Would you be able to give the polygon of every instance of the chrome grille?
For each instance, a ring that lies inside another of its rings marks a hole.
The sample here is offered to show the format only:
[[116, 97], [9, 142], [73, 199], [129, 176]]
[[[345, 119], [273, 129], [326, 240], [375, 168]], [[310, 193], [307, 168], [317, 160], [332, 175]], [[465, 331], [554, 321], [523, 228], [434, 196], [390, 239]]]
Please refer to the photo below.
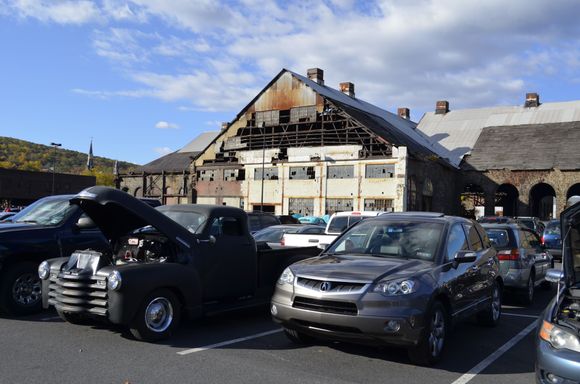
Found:
[[107, 315], [107, 292], [106, 277], [93, 275], [76, 275], [65, 273], [59, 273], [58, 276], [51, 275], [50, 280], [48, 296], [49, 296], [48, 303], [63, 311], [77, 313], [89, 313], [103, 316]]
[[[303, 277], [297, 277], [297, 284], [298, 286], [317, 291], [323, 291], [327, 293], [357, 293], [363, 290], [366, 284], [358, 282], [332, 281], [323, 280], [307, 278]], [[323, 283], [330, 283], [330, 288], [326, 290], [321, 289]]]

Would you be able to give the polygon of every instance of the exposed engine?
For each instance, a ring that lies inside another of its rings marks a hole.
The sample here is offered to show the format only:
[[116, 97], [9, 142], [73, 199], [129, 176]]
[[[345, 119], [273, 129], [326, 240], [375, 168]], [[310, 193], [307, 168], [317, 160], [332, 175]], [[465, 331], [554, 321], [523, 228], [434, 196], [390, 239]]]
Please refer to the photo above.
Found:
[[155, 234], [156, 235], [139, 234], [120, 238], [114, 251], [113, 264], [118, 265], [137, 262], [163, 262], [170, 261], [173, 257], [174, 253], [172, 245], [165, 237]]
[[571, 288], [568, 293], [564, 298], [561, 305], [561, 309], [558, 315], [558, 321], [566, 324], [580, 330], [580, 289]]

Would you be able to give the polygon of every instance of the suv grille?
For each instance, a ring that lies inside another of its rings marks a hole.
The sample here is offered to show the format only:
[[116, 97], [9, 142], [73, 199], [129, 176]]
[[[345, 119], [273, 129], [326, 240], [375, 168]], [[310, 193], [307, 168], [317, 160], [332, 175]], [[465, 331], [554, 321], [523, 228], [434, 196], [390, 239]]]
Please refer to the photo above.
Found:
[[331, 293], [357, 293], [363, 289], [366, 284], [365, 283], [328, 281], [322, 280], [311, 279], [302, 277], [298, 277], [297, 281], [297, 285], [306, 288], [317, 291], [321, 291], [322, 284], [326, 282], [330, 283], [330, 288], [324, 292]]
[[348, 302], [344, 302], [327, 300], [321, 300], [302, 297], [295, 297], [292, 307], [320, 312], [340, 314], [347, 315], [358, 315], [358, 310], [356, 304]]
[[58, 309], [68, 312], [81, 313], [88, 313], [105, 316], [107, 315], [107, 292], [106, 277], [93, 275], [75, 275], [64, 273], [59, 273], [57, 277], [50, 276], [48, 304], [53, 305]]

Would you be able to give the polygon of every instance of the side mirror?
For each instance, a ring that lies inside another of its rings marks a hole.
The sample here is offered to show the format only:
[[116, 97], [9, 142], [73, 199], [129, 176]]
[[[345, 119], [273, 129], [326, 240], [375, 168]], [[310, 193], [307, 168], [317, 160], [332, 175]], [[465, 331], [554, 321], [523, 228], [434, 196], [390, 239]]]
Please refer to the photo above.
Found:
[[92, 229], [97, 227], [94, 221], [88, 217], [80, 217], [76, 224], [76, 226], [79, 230], [83, 230]]
[[548, 269], [545, 279], [550, 282], [554, 283], [558, 283], [564, 280], [564, 273], [562, 270], [554, 269]]
[[459, 264], [462, 263], [474, 262], [477, 258], [477, 254], [471, 251], [466, 250], [463, 250], [459, 251], [455, 254], [454, 259], [455, 263]]
[[325, 243], [318, 243], [317, 246], [318, 249], [325, 250], [328, 248], [329, 244]]
[[207, 240], [201, 239], [198, 238], [197, 241], [198, 244], [207, 243], [205, 244], [213, 245], [216, 243], [216, 239], [215, 236], [211, 235], [210, 235]]

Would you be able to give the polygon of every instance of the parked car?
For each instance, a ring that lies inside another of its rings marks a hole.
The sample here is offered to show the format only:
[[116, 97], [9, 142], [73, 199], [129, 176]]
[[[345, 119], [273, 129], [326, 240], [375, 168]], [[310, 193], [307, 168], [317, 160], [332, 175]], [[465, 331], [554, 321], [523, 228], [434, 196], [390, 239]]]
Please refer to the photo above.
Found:
[[336, 239], [339, 234], [352, 225], [367, 218], [374, 217], [386, 213], [381, 211], [346, 211], [333, 214], [330, 218], [325, 230], [323, 234], [316, 235], [308, 234], [284, 234], [284, 242], [286, 246], [297, 247], [306, 247], [316, 245], [323, 249]]
[[542, 244], [547, 248], [554, 258], [561, 259], [562, 251], [562, 243], [560, 225], [560, 220], [552, 220], [547, 223], [542, 236]]
[[1, 224], [0, 229], [0, 313], [10, 315], [24, 315], [33, 313], [41, 310], [41, 284], [37, 274], [37, 267], [44, 260], [51, 258], [69, 255], [76, 249], [84, 249], [88, 248], [104, 250], [109, 248], [107, 241], [91, 220], [82, 215], [82, 210], [77, 206], [69, 206], [69, 200], [74, 195], [57, 195], [43, 198], [30, 205], [11, 218], [11, 222]]
[[3, 222], [7, 220], [9, 221], [9, 219], [15, 215], [16, 215], [16, 212], [0, 212], [0, 222]]
[[301, 224], [310, 224], [317, 225], [325, 227], [327, 223], [321, 218], [320, 217], [308, 216], [303, 216], [298, 219]]
[[542, 245], [540, 239], [537, 234], [525, 226], [518, 224], [483, 224], [483, 227], [496, 250], [500, 265], [500, 271], [506, 289], [517, 293], [526, 304], [532, 304], [536, 286], [542, 285], [548, 289], [551, 285], [545, 279], [547, 270], [553, 266], [553, 258]]
[[516, 222], [514, 218], [506, 216], [483, 216], [476, 220], [481, 224], [503, 224]]
[[251, 235], [262, 229], [274, 225], [280, 225], [281, 223], [277, 217], [270, 213], [263, 212], [257, 211], [247, 213], [248, 225]]
[[128, 327], [136, 339], [154, 341], [169, 337], [177, 326], [183, 313], [194, 319], [207, 314], [268, 303], [279, 273], [291, 262], [317, 254], [319, 250], [314, 247], [307, 249], [257, 250], [255, 241], [249, 233], [247, 215], [243, 210], [234, 207], [214, 205], [184, 205], [162, 206], [155, 209], [118, 190], [105, 187], [90, 187], [71, 199], [71, 206], [82, 209], [98, 226], [110, 242], [111, 250], [105, 253], [88, 250], [75, 251], [70, 257], [53, 258], [40, 264], [37, 275], [42, 279], [42, 298], [44, 307], [54, 306], [60, 317], [69, 323], [82, 323], [92, 317]]
[[300, 221], [295, 217], [291, 215], [278, 215], [276, 216], [279, 220], [281, 225], [282, 224], [300, 224]]
[[261, 230], [253, 234], [254, 238], [257, 242], [266, 242], [270, 248], [279, 248], [285, 246], [283, 239], [284, 235], [288, 233], [318, 234], [324, 233], [325, 228], [318, 225], [293, 224], [291, 225], [274, 225]]
[[545, 226], [543, 222], [537, 217], [525, 217], [521, 216], [519, 217], [515, 217], [518, 222], [534, 231], [541, 236], [544, 230]]
[[494, 326], [498, 323], [501, 313], [501, 294], [503, 284], [495, 251], [480, 225], [471, 220], [434, 213], [409, 212], [405, 213], [391, 213], [359, 222], [336, 239], [321, 255], [290, 265], [280, 276], [271, 304], [271, 313], [275, 321], [283, 326], [286, 336], [295, 343], [315, 342], [317, 338], [366, 343], [399, 345], [407, 348], [412, 361], [419, 364], [432, 364], [439, 360], [447, 344], [447, 338], [453, 322], [476, 313], [483, 324]]
[[562, 212], [561, 217], [561, 229], [564, 236], [564, 244], [562, 257], [563, 265], [563, 270], [551, 269], [548, 273], [548, 279], [557, 283], [559, 292], [549, 304], [541, 316], [538, 324], [536, 342], [536, 359], [535, 370], [537, 383], [547, 384], [556, 383], [580, 383], [580, 203], [576, 203]]

